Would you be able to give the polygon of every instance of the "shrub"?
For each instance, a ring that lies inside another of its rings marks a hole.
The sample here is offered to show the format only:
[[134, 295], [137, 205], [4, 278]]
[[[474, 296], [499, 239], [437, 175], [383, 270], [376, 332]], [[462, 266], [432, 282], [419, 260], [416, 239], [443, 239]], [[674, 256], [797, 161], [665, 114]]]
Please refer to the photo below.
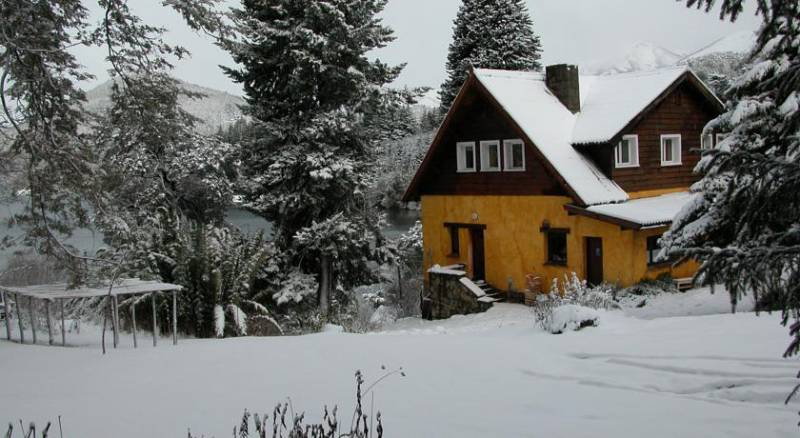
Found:
[[599, 314], [595, 309], [574, 304], [566, 304], [554, 308], [552, 313], [544, 329], [553, 334], [560, 334], [566, 331], [576, 331], [586, 327], [594, 326], [598, 326]]
[[564, 276], [563, 282], [555, 277], [552, 282], [550, 292], [545, 295], [539, 295], [533, 309], [537, 323], [542, 329], [555, 334], [562, 333], [565, 329], [578, 330], [584, 327], [597, 325], [597, 309], [603, 309], [607, 310], [620, 308], [614, 299], [615, 291], [612, 285], [604, 284], [593, 287], [588, 286], [586, 282], [579, 279], [574, 272]]
[[[272, 410], [272, 421], [269, 425], [269, 414], [252, 414], [246, 409], [239, 424], [232, 429], [234, 438], [247, 438], [251, 436], [262, 438], [334, 438], [342, 437], [357, 438], [382, 438], [384, 430], [380, 410], [374, 415], [374, 428], [371, 420], [372, 412], [367, 413], [363, 411], [363, 398], [371, 394], [377, 384], [390, 376], [397, 374], [405, 377], [404, 371], [400, 368], [386, 373], [364, 389], [365, 382], [361, 371], [356, 371], [356, 406], [350, 423], [348, 432], [342, 432], [338, 414], [338, 409], [335, 405], [330, 412], [327, 406], [323, 407], [322, 422], [315, 424], [305, 424], [305, 412], [296, 413], [290, 401], [278, 404]], [[188, 438], [196, 438], [189, 430]]]

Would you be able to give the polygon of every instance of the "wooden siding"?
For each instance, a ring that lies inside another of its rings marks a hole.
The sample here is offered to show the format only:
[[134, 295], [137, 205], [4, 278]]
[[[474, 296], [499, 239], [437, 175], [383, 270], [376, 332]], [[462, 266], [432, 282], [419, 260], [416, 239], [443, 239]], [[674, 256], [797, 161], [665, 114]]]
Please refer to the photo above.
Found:
[[[614, 168], [613, 144], [598, 146], [600, 150], [591, 154], [601, 169], [611, 169], [611, 178], [628, 192], [679, 187], [687, 187], [699, 179], [692, 171], [700, 158], [701, 133], [705, 125], [717, 115], [717, 110], [708, 104], [707, 100], [689, 82], [684, 82], [645, 116], [641, 121], [622, 134], [638, 134], [639, 148], [639, 168]], [[682, 164], [678, 166], [662, 166], [660, 137], [665, 134], [680, 134], [682, 147], [681, 156]]]
[[[480, 140], [500, 140], [501, 164], [503, 163], [503, 140], [514, 139], [524, 139], [511, 123], [499, 111], [478, 87], [470, 87], [466, 92], [441, 137], [439, 146], [434, 153], [419, 187], [421, 195], [565, 195], [565, 190], [537, 157], [530, 144], [525, 144], [525, 156], [526, 170], [522, 172], [480, 172]], [[468, 141], [475, 142], [478, 171], [473, 173], [457, 173], [456, 143]]]

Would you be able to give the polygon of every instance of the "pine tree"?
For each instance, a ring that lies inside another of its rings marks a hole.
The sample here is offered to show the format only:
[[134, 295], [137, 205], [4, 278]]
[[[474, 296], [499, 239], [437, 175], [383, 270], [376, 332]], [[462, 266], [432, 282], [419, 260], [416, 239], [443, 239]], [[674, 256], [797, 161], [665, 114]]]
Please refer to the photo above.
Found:
[[396, 78], [402, 68], [368, 60], [366, 53], [393, 41], [392, 32], [377, 18], [387, 0], [245, 0], [240, 8], [231, 13], [242, 41], [227, 46], [239, 68], [226, 70], [230, 77], [243, 84], [250, 113], [257, 123], [260, 135], [243, 150], [245, 202], [248, 207], [274, 223], [278, 248], [292, 253], [291, 266], [301, 265], [304, 272], [317, 272], [320, 285], [320, 307], [324, 314], [334, 282], [357, 281], [366, 271], [364, 265], [376, 246], [364, 242], [370, 240], [380, 240], [377, 218], [371, 214], [365, 199], [368, 169], [374, 149], [364, 115], [383, 100], [394, 96], [383, 87]]
[[[705, 151], [698, 167], [704, 178], [693, 187], [698, 194], [697, 200], [683, 210], [663, 240], [666, 249], [677, 255], [694, 258], [701, 263], [696, 279], [704, 285], [724, 284], [730, 293], [733, 307], [745, 292], [753, 292], [757, 299], [769, 298], [783, 313], [783, 324], [794, 318], [790, 331], [793, 338], [784, 356], [797, 355], [800, 346], [800, 205], [800, 86], [800, 5], [797, 1], [757, 0], [757, 6], [763, 22], [755, 49], [751, 53], [747, 72], [735, 80], [728, 92], [727, 112], [707, 125], [706, 131], [727, 132], [728, 136], [713, 150]], [[743, 7], [743, 0], [724, 0], [721, 5], [721, 18], [736, 19]], [[709, 0], [688, 0], [688, 5], [710, 9], [715, 2]]]
[[446, 112], [449, 108], [467, 76], [468, 68], [473, 67], [518, 70], [539, 70], [541, 66], [539, 61], [541, 48], [539, 37], [534, 33], [532, 20], [523, 0], [464, 0], [454, 22], [453, 40], [450, 45], [446, 66], [448, 77], [441, 87], [440, 94], [442, 112]]

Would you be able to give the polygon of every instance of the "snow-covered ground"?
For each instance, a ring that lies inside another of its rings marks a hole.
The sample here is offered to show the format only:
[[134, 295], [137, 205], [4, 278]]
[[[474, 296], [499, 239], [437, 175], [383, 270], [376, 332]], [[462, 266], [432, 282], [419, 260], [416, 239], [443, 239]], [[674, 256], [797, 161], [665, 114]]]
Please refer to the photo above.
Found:
[[[360, 335], [334, 331], [301, 337], [184, 340], [176, 347], [164, 341], [155, 349], [144, 335], [139, 350], [132, 350], [129, 337], [123, 337], [123, 347], [102, 357], [97, 344], [87, 345], [96, 333], [86, 327], [78, 340], [80, 349], [0, 343], [0, 369], [3, 381], [0, 393], [0, 421], [35, 421], [41, 424], [62, 417], [65, 438], [181, 437], [190, 427], [193, 433], [219, 437], [228, 436], [244, 410], [271, 412], [273, 405], [290, 397], [295, 410], [304, 410], [311, 419], [317, 419], [324, 404], [340, 406], [340, 417], [349, 422], [354, 395], [354, 370], [363, 369], [368, 382], [384, 375], [383, 364], [390, 370], [402, 367], [407, 376], [392, 375], [376, 387], [374, 403], [382, 411], [387, 437], [666, 437], [797, 436], [797, 404], [783, 405], [800, 361], [779, 359], [789, 338], [776, 315], [745, 313], [682, 317], [657, 317], [655, 310], [644, 319], [618, 312], [600, 312], [600, 326], [554, 336], [535, 327], [531, 310], [523, 306], [502, 304], [483, 314], [457, 317], [443, 321], [401, 320], [379, 333]], [[680, 305], [664, 304], [672, 312]]]

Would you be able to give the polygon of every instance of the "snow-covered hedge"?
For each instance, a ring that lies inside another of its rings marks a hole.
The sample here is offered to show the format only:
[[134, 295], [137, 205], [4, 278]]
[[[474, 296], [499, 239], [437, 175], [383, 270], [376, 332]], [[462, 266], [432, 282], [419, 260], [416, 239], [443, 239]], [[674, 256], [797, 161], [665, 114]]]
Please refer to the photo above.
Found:
[[613, 288], [606, 284], [593, 287], [588, 286], [586, 282], [579, 279], [574, 272], [569, 275], [565, 275], [561, 281], [557, 278], [553, 279], [550, 292], [546, 295], [540, 295], [534, 308], [537, 324], [543, 329], [553, 334], [557, 334], [586, 327], [598, 325], [598, 309], [615, 309], [620, 307], [614, 300]]
[[597, 310], [591, 308], [573, 304], [567, 304], [554, 308], [551, 317], [545, 323], [545, 329], [553, 334], [560, 334], [566, 331], [575, 331], [587, 327], [597, 326], [599, 323], [599, 314]]

